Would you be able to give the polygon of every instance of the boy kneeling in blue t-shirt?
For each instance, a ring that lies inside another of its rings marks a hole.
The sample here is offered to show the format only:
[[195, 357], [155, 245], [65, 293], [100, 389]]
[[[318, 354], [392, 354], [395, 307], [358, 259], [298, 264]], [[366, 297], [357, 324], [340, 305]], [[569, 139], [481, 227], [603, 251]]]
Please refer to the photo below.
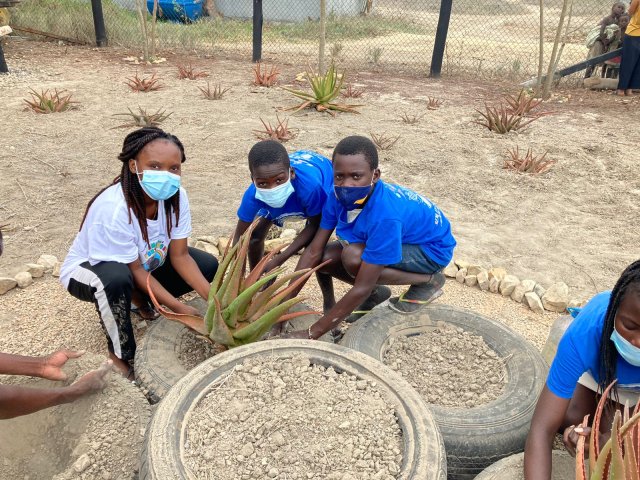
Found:
[[333, 187], [331, 160], [314, 152], [302, 150], [289, 155], [283, 145], [276, 141], [269, 140], [256, 143], [249, 152], [248, 159], [252, 183], [246, 190], [237, 213], [239, 218], [233, 240], [234, 245], [256, 217], [261, 217], [260, 223], [253, 231], [248, 254], [251, 269], [259, 262], [264, 253], [264, 241], [272, 223], [282, 227], [285, 219], [300, 218], [306, 219], [306, 226], [287, 248], [274, 257], [267, 266], [266, 271], [276, 268], [311, 242], [320, 224], [321, 213], [327, 198]]
[[[332, 261], [319, 271], [318, 277], [324, 298], [324, 316], [305, 332], [294, 332], [287, 337], [304, 338], [318, 338], [345, 319], [358, 305], [362, 305], [375, 294], [376, 285], [410, 285], [409, 289], [398, 298], [391, 299], [389, 307], [401, 313], [414, 312], [441, 295], [445, 279], [440, 272], [450, 262], [456, 242], [452, 235], [449, 222], [438, 208], [429, 200], [406, 188], [381, 181], [376, 147], [367, 137], [351, 136], [339, 142], [333, 153], [333, 168], [334, 194], [330, 195], [323, 210], [320, 228], [299, 261], [298, 269], [313, 267], [328, 259]], [[332, 277], [354, 285], [347, 294], [336, 304], [333, 290]], [[335, 228], [339, 242], [327, 243]]]

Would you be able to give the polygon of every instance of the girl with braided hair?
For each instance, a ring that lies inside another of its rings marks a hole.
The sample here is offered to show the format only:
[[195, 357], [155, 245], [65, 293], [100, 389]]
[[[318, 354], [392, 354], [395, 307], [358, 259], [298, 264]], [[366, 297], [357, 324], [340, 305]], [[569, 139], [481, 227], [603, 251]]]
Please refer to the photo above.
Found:
[[627, 402], [632, 408], [640, 397], [640, 260], [633, 263], [625, 269], [612, 291], [598, 294], [584, 307], [563, 335], [533, 416], [525, 450], [525, 480], [549, 480], [551, 476], [551, 450], [554, 437], [557, 432], [563, 432], [563, 440], [570, 453], [574, 454], [579, 435], [587, 436], [591, 434], [591, 428], [576, 427], [588, 413], [592, 420], [600, 395], [608, 385], [617, 380], [611, 392], [601, 421], [599, 434], [604, 441], [609, 436], [615, 409], [621, 409]]
[[136, 346], [130, 316], [132, 301], [141, 307], [148, 303], [147, 274], [151, 272], [150, 286], [158, 301], [177, 313], [198, 314], [194, 309], [175, 298], [193, 290], [207, 300], [210, 283], [217, 268], [217, 260], [209, 254], [187, 246], [187, 240], [191, 232], [191, 219], [188, 199], [185, 191], [180, 185], [182, 164], [186, 159], [183, 145], [178, 138], [157, 128], [142, 128], [127, 135], [118, 158], [122, 163], [122, 170], [113, 183], [102, 190], [89, 202], [79, 231], [61, 269], [60, 281], [70, 293], [80, 300], [94, 302], [107, 338], [110, 357], [128, 378], [132, 378], [134, 357]]

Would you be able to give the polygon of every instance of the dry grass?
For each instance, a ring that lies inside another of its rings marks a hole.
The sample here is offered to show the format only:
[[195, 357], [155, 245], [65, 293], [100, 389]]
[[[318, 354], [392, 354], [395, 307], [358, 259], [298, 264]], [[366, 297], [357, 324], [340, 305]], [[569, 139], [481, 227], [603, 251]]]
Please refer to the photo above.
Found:
[[253, 84], [257, 86], [262, 86], [269, 87], [274, 86], [277, 81], [277, 77], [279, 76], [280, 72], [274, 64], [269, 68], [266, 64], [264, 66], [262, 62], [258, 62], [253, 69], [254, 77]]
[[71, 101], [72, 95], [64, 90], [60, 91], [56, 89], [52, 91], [48, 90], [43, 90], [39, 93], [32, 89], [29, 92], [32, 97], [32, 100], [24, 99], [24, 100], [28, 108], [37, 113], [45, 114], [65, 112], [71, 109], [75, 108], [77, 102]]
[[261, 117], [260, 120], [264, 127], [264, 130], [253, 130], [256, 137], [262, 140], [266, 140], [270, 139], [279, 141], [284, 143], [296, 137], [299, 132], [295, 129], [290, 129], [288, 126], [288, 119], [281, 120], [276, 114], [276, 122], [274, 126], [269, 122], [265, 122]]
[[514, 149], [507, 150], [508, 157], [504, 162], [503, 168], [521, 173], [536, 175], [542, 174], [548, 172], [555, 165], [556, 161], [545, 158], [547, 157], [547, 151], [541, 155], [534, 155], [532, 150], [530, 147], [524, 156], [522, 156], [517, 145]]
[[216, 84], [211, 88], [210, 82], [207, 82], [207, 88], [202, 87], [198, 87], [201, 92], [206, 99], [211, 100], [221, 100], [226, 92], [230, 90], [230, 87], [223, 88], [220, 83]]
[[159, 81], [155, 73], [148, 77], [139, 77], [137, 73], [133, 77], [129, 77], [125, 83], [127, 85], [131, 88], [132, 91], [139, 92], [148, 92], [160, 90], [163, 86]]
[[161, 125], [172, 113], [165, 114], [165, 110], [160, 109], [153, 113], [148, 113], [143, 107], [138, 107], [139, 113], [135, 113], [129, 108], [129, 112], [116, 114], [114, 116], [127, 116], [132, 121], [119, 125], [113, 128], [149, 127], [155, 127]]
[[399, 136], [391, 136], [386, 133], [377, 134], [369, 133], [374, 143], [378, 148], [379, 150], [383, 151], [390, 150], [397, 142], [401, 137]]
[[178, 65], [178, 79], [184, 79], [195, 80], [200, 78], [204, 78], [210, 76], [206, 71], [196, 70], [193, 66], [189, 64], [190, 65]]

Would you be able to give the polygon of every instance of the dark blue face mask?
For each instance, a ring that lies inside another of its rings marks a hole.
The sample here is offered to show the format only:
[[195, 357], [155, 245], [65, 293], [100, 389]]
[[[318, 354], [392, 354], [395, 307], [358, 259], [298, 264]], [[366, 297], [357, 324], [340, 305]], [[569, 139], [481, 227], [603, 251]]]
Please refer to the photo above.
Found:
[[370, 185], [354, 187], [350, 187], [334, 186], [334, 192], [337, 199], [345, 208], [348, 211], [360, 208], [363, 208], [366, 201], [373, 187], [373, 179]]

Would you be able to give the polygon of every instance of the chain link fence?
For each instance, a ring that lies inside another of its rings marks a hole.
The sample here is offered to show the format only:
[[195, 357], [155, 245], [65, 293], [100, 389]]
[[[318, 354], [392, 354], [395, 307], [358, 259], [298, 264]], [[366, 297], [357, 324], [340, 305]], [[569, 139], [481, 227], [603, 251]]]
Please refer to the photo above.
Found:
[[[540, 30], [540, 1], [544, 3], [544, 46], [546, 59], [550, 54], [563, 0], [458, 0], [454, 0], [443, 65], [443, 74], [451, 75], [463, 73], [484, 76], [496, 76], [518, 80], [534, 75], [537, 71]], [[351, 68], [374, 67], [397, 72], [428, 72], [439, 13], [440, 0], [326, 0], [326, 54]], [[163, 17], [174, 16], [174, 20], [158, 19], [156, 33], [157, 51], [182, 51], [195, 53], [252, 55], [252, 0], [159, 0]], [[317, 63], [320, 28], [320, 0], [264, 0], [263, 58], [274, 61]], [[85, 43], [96, 42], [90, 0], [23, 0], [12, 12], [11, 25], [19, 32], [40, 32]], [[109, 44], [140, 52], [143, 38], [136, 1], [144, 8], [153, 5], [153, 0], [102, 0]], [[612, 0], [575, 0], [571, 9], [569, 26], [563, 33], [564, 44], [560, 67], [583, 60], [587, 52], [584, 42], [586, 34], [611, 8]], [[185, 14], [196, 18], [185, 22]]]

